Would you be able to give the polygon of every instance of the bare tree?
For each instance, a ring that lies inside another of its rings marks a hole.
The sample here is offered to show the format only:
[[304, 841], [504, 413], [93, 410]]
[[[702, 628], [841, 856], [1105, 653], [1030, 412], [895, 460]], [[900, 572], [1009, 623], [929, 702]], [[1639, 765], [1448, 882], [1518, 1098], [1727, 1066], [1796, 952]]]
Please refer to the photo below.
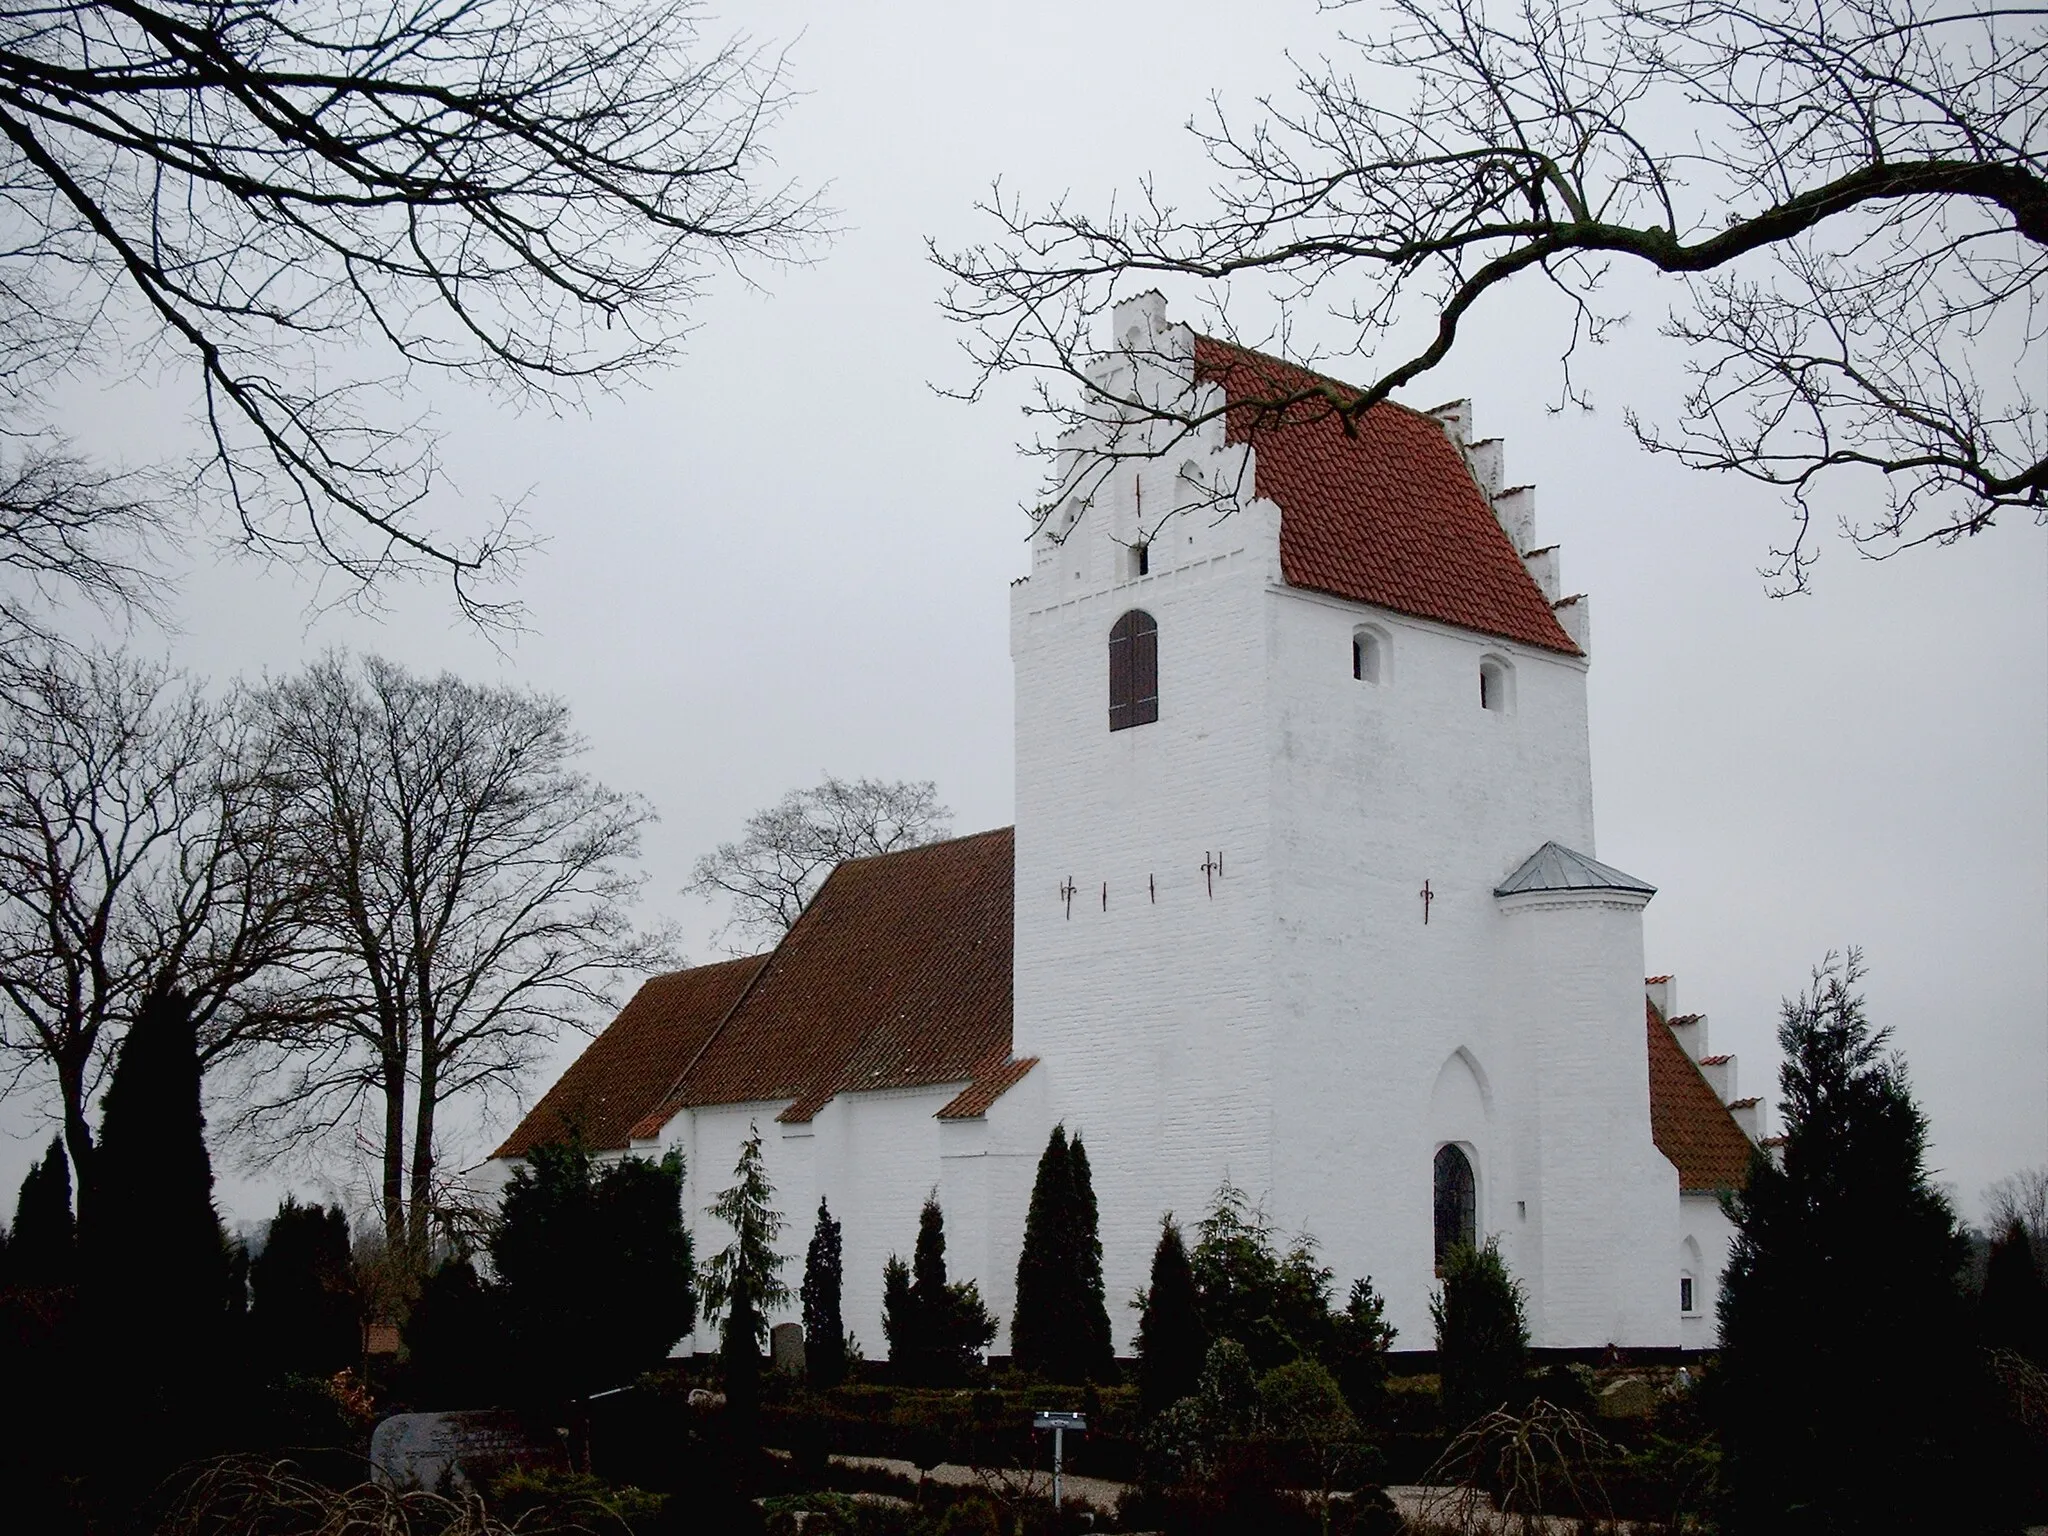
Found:
[[[696, 5], [621, 0], [57, 0], [0, 15], [0, 388], [0, 485], [32, 467], [9, 450], [71, 460], [35, 409], [52, 378], [83, 369], [118, 379], [144, 364], [169, 366], [192, 384], [203, 414], [201, 481], [231, 505], [250, 544], [335, 565], [364, 588], [396, 570], [444, 570], [469, 611], [479, 612], [474, 583], [520, 547], [512, 526], [460, 540], [417, 516], [440, 477], [410, 383], [435, 373], [482, 381], [515, 396], [566, 398], [670, 357], [711, 269], [801, 255], [821, 227], [815, 207], [769, 176], [761, 138], [786, 103], [780, 60], [741, 41], [706, 43]], [[106, 477], [89, 471], [66, 478], [55, 526], [121, 534], [122, 505], [161, 527], [165, 505], [108, 498]]]
[[204, 1066], [240, 1050], [265, 1021], [257, 981], [291, 955], [300, 895], [277, 866], [277, 811], [260, 750], [234, 708], [160, 665], [53, 647], [10, 666], [0, 691], [0, 1051], [7, 1060], [6, 1089], [54, 1087], [67, 1145], [87, 1199], [94, 1143], [87, 1114], [128, 1026], [151, 995], [174, 986], [192, 999]]
[[2016, 1222], [2024, 1228], [2038, 1258], [2048, 1262], [2048, 1165], [2020, 1170], [1999, 1180], [1985, 1190], [1985, 1201], [1990, 1229], [1994, 1234], [2002, 1233]]
[[881, 854], [938, 840], [951, 832], [951, 811], [939, 802], [934, 781], [843, 780], [828, 774], [817, 787], [789, 791], [778, 803], [748, 817], [739, 841], [725, 844], [697, 860], [687, 892], [731, 901], [731, 916], [720, 932], [743, 946], [769, 946], [787, 932], [835, 865], [844, 860]]
[[[1276, 305], [1279, 350], [1296, 314], [1324, 310], [1370, 378], [1357, 390], [1322, 380], [1237, 398], [1258, 431], [1334, 414], [1348, 426], [1448, 357], [1481, 300], [1499, 288], [1547, 283], [1574, 316], [1563, 352], [1563, 399], [1583, 400], [1571, 372], [1577, 346], [1604, 337], [1620, 315], [1601, 282], [1617, 263], [1671, 276], [1683, 290], [1666, 329], [1683, 344], [1692, 384], [1675, 427], [1630, 418], [1642, 445], [1694, 467], [1735, 472], [1790, 492], [1797, 528], [1772, 570], [1788, 586], [1803, 582], [1816, 484], [1854, 468], [1881, 478], [1885, 511], [1844, 528], [1873, 557], [1981, 532], [2010, 508], [2048, 519], [2048, 439], [2040, 402], [2039, 352], [2048, 300], [2048, 39], [2038, 10], [1906, 0], [1386, 0], [1351, 42], [1358, 58], [1302, 72], [1294, 104], [1267, 103], [1248, 127], [1223, 114], [1194, 129], [1220, 176], [1206, 211], [1183, 213], [1147, 183], [1135, 206], [1098, 219], [1058, 204], [1038, 214], [997, 192], [992, 243], [938, 259], [953, 280], [948, 312], [967, 326], [977, 394], [1000, 374], [1033, 376], [1051, 464], [1036, 517], [1089, 494], [1122, 455], [1161, 456], [1228, 407], [1210, 390], [1161, 401], [1131, 387], [1132, 371], [1090, 366], [1093, 322], [1120, 298], [1165, 279], [1206, 285], [1217, 332], [1232, 337], [1233, 295]], [[1106, 421], [1136, 428], [1099, 451], [1052, 453], [1066, 429]]]
[[564, 1025], [585, 1025], [612, 1005], [611, 984], [659, 967], [670, 955], [666, 935], [636, 929], [628, 912], [643, 880], [633, 867], [651, 810], [640, 798], [605, 789], [573, 766], [584, 748], [561, 701], [530, 692], [415, 675], [388, 661], [332, 656], [254, 696], [287, 798], [285, 853], [311, 892], [295, 1027], [274, 1032], [239, 1125], [277, 1144], [359, 1131], [379, 1162], [378, 1194], [391, 1247], [423, 1254], [436, 1201], [441, 1111], [454, 1100], [506, 1093]]

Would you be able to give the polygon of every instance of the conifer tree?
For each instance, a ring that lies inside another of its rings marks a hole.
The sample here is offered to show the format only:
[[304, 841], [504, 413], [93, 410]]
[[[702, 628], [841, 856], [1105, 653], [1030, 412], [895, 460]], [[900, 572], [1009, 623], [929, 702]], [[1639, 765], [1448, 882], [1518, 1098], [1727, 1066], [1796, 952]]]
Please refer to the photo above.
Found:
[[1970, 1502], [1988, 1486], [1962, 1449], [1971, 1421], [1969, 1322], [1958, 1281], [1968, 1250], [1947, 1201], [1926, 1176], [1926, 1122], [1912, 1099], [1902, 1062], [1887, 1050], [1887, 1032], [1871, 1026], [1858, 991], [1862, 957], [1852, 950], [1845, 961], [1826, 960], [1808, 991], [1785, 1003], [1779, 1031], [1785, 1138], [1782, 1164], [1753, 1157], [1746, 1186], [1729, 1204], [1738, 1229], [1720, 1299], [1721, 1361], [1709, 1384], [1724, 1453], [1730, 1527], [1749, 1531], [1970, 1529], [1978, 1518]]
[[888, 1357], [897, 1384], [911, 1384], [925, 1353], [919, 1318], [911, 1296], [912, 1284], [910, 1268], [894, 1253], [884, 1265], [883, 1286], [883, 1328]]
[[458, 1255], [445, 1260], [424, 1281], [404, 1323], [404, 1339], [412, 1369], [412, 1394], [418, 1407], [425, 1409], [458, 1409], [498, 1402], [509, 1362], [504, 1357], [507, 1326], [501, 1290], [486, 1283], [469, 1257]]
[[753, 1124], [734, 1168], [734, 1183], [715, 1198], [708, 1212], [732, 1231], [732, 1242], [711, 1260], [705, 1278], [706, 1318], [722, 1316], [721, 1355], [725, 1368], [728, 1403], [736, 1418], [747, 1424], [758, 1404], [759, 1382], [770, 1313], [790, 1302], [789, 1288], [779, 1277], [785, 1258], [775, 1247], [786, 1221], [772, 1205], [774, 1189], [766, 1174], [761, 1135]]
[[825, 1389], [838, 1385], [846, 1378], [847, 1356], [842, 1306], [843, 1252], [841, 1224], [831, 1216], [825, 1199], [821, 1198], [814, 1232], [807, 1250], [805, 1271], [800, 1290], [805, 1338], [806, 1377], [814, 1388]]
[[1078, 1307], [1074, 1337], [1075, 1357], [1056, 1379], [1073, 1383], [1114, 1380], [1113, 1343], [1106, 1302], [1098, 1205], [1092, 1182], [1092, 1173], [1081, 1135], [1077, 1132], [1070, 1140], [1069, 1155], [1073, 1203], [1073, 1285]]
[[1018, 1265], [1010, 1341], [1013, 1362], [1020, 1368], [1051, 1376], [1059, 1358], [1061, 1332], [1072, 1325], [1075, 1299], [1070, 1289], [1075, 1197], [1072, 1185], [1073, 1172], [1064, 1125], [1055, 1125], [1040, 1159], [1028, 1210]]
[[598, 1391], [623, 1385], [662, 1362], [674, 1342], [693, 1329], [695, 1316], [690, 1240], [681, 1218], [682, 1158], [673, 1151], [657, 1163], [635, 1157], [600, 1166], [579, 1143], [535, 1146], [506, 1189], [490, 1253], [502, 1287], [502, 1318], [520, 1357], [516, 1386], [551, 1404], [578, 1401]]
[[75, 1283], [77, 1276], [76, 1236], [69, 1166], [61, 1138], [53, 1138], [44, 1157], [31, 1166], [20, 1187], [8, 1241], [5, 1283], [25, 1289], [59, 1288]]
[[2020, 1220], [2011, 1219], [1990, 1245], [1980, 1306], [1982, 1338], [1989, 1348], [2010, 1350], [2042, 1366], [2048, 1366], [2048, 1287], [2044, 1287], [2027, 1228]]
[[1343, 1311], [1334, 1315], [1328, 1363], [1349, 1407], [1363, 1424], [1376, 1423], [1385, 1402], [1389, 1352], [1396, 1330], [1385, 1321], [1385, 1301], [1376, 1291], [1369, 1276], [1353, 1282]]
[[213, 1176], [205, 1141], [196, 1035], [189, 1002], [180, 992], [162, 990], [145, 1003], [123, 1041], [103, 1103], [102, 1122], [91, 1171], [93, 1187], [79, 1239], [89, 1303], [101, 1326], [117, 1318], [120, 1336], [134, 1341], [141, 1362], [155, 1368], [202, 1361], [217, 1348], [228, 1309], [229, 1261], [212, 1196]]
[[1455, 1430], [1496, 1409], [1518, 1407], [1527, 1368], [1528, 1334], [1521, 1283], [1512, 1278], [1493, 1238], [1478, 1249], [1461, 1244], [1445, 1255], [1441, 1295], [1430, 1301], [1441, 1372], [1441, 1395], [1446, 1421]]
[[302, 1205], [287, 1193], [270, 1224], [262, 1251], [249, 1265], [251, 1320], [258, 1350], [271, 1372], [327, 1376], [356, 1360], [361, 1352], [361, 1307], [352, 1269], [350, 1235], [346, 1217], [340, 1206]]
[[1137, 1343], [1141, 1410], [1150, 1419], [1197, 1390], [1208, 1348], [1208, 1338], [1200, 1316], [1193, 1276], [1180, 1228], [1169, 1213], [1162, 1221], [1162, 1232], [1152, 1260], [1149, 1285], [1143, 1297]]

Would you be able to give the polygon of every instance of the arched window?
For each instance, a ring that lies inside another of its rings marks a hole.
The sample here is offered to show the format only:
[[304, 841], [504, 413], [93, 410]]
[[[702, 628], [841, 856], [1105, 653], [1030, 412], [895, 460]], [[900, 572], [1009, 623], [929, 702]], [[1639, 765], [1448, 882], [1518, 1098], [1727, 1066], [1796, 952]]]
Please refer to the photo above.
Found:
[[1496, 656], [1483, 659], [1480, 668], [1480, 702], [1484, 710], [1499, 713], [1511, 713], [1514, 705], [1512, 666]]
[[1446, 1144], [1436, 1152], [1434, 1164], [1434, 1249], [1436, 1266], [1440, 1274], [1447, 1255], [1456, 1246], [1476, 1247], [1476, 1181], [1470, 1161], [1463, 1150], [1455, 1144]]
[[1361, 627], [1354, 631], [1352, 642], [1352, 663], [1354, 679], [1377, 684], [1385, 680], [1386, 668], [1386, 640], [1379, 631], [1370, 627]]
[[1112, 628], [1109, 643], [1109, 721], [1112, 732], [1158, 720], [1158, 656], [1156, 623], [1148, 613], [1136, 609], [1123, 615]]

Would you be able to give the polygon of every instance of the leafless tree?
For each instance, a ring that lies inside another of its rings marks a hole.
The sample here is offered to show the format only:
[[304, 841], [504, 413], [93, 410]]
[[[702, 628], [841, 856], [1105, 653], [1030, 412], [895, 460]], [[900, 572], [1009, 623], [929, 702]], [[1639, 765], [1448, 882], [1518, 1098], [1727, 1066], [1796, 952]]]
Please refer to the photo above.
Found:
[[1036, 213], [997, 190], [990, 243], [937, 259], [953, 280], [947, 308], [967, 328], [976, 395], [1000, 374], [1034, 377], [1045, 446], [1083, 422], [1122, 424], [1105, 451], [1053, 456], [1037, 517], [1090, 492], [1123, 451], [1157, 458], [1225, 407], [1212, 391], [1148, 399], [1129, 386], [1133, 371], [1089, 367], [1093, 323], [1118, 299], [1165, 280], [1193, 282], [1225, 337], [1252, 295], [1279, 315], [1271, 345], [1284, 352], [1295, 315], [1325, 311], [1368, 381], [1356, 390], [1318, 381], [1255, 400], [1261, 430], [1332, 413], [1347, 423], [1443, 362], [1489, 293], [1535, 282], [1561, 293], [1573, 318], [1563, 355], [1563, 399], [1582, 400], [1571, 366], [1579, 344], [1603, 338], [1620, 315], [1602, 280], [1619, 263], [1669, 276], [1681, 289], [1666, 330], [1683, 344], [1692, 385], [1675, 426], [1630, 417], [1642, 445], [1698, 468], [1732, 471], [1789, 492], [1797, 530], [1771, 568], [1787, 587], [1803, 582], [1817, 485], [1856, 468], [1881, 478], [1884, 511], [1843, 526], [1874, 557], [1981, 532], [2010, 508], [2048, 518], [2048, 454], [2038, 362], [2048, 291], [2048, 36], [2039, 8], [1899, 0], [1384, 0], [1348, 42], [1356, 58], [1303, 71], [1293, 103], [1266, 102], [1248, 127], [1222, 112], [1195, 131], [1220, 176], [1205, 211], [1182, 212], [1148, 183], [1134, 205], [1097, 218], [1060, 204]]
[[193, 998], [206, 1066], [237, 1052], [264, 1023], [258, 980], [290, 956], [298, 914], [298, 893], [278, 868], [276, 806], [258, 742], [245, 730], [232, 701], [209, 699], [196, 685], [159, 665], [53, 647], [8, 666], [0, 692], [0, 1051], [7, 1061], [6, 1089], [55, 1088], [68, 1150], [87, 1191], [94, 1143], [87, 1113], [127, 1027], [150, 994], [174, 985]]
[[2038, 1260], [2048, 1266], [2048, 1165], [2021, 1170], [1998, 1180], [1984, 1192], [1991, 1233], [2002, 1233], [2016, 1222], [2025, 1229]]
[[294, 1027], [273, 1032], [239, 1125], [274, 1145], [360, 1133], [379, 1164], [378, 1198], [391, 1247], [424, 1254], [436, 1201], [442, 1111], [451, 1101], [505, 1094], [564, 1025], [585, 1025], [612, 1004], [611, 984], [659, 967], [670, 957], [665, 934], [637, 929], [628, 912], [643, 880], [633, 867], [651, 811], [644, 801], [597, 784], [573, 766], [584, 748], [561, 701], [525, 691], [415, 675], [388, 661], [331, 656], [254, 696], [288, 798], [284, 852], [311, 892]]
[[134, 522], [165, 526], [166, 502], [123, 495], [50, 432], [36, 407], [53, 380], [71, 372], [121, 379], [148, 365], [190, 381], [203, 418], [196, 485], [227, 501], [251, 545], [336, 566], [365, 589], [397, 570], [444, 570], [469, 611], [480, 612], [475, 578], [500, 570], [521, 542], [510, 524], [462, 539], [420, 518], [440, 474], [410, 389], [422, 376], [455, 375], [522, 397], [566, 398], [668, 358], [712, 269], [801, 255], [821, 228], [817, 209], [769, 173], [762, 138], [787, 101], [780, 60], [742, 41], [707, 42], [695, 4], [616, 0], [55, 0], [0, 15], [0, 482], [37, 481], [48, 509], [24, 550], [97, 544], [100, 577]]
[[731, 901], [731, 915], [720, 936], [741, 946], [734, 954], [773, 944], [788, 931], [834, 866], [843, 860], [881, 854], [938, 840], [951, 832], [951, 811], [939, 802], [934, 781], [843, 780], [828, 774], [817, 787], [789, 791], [778, 803], [748, 817], [739, 841], [725, 844], [697, 860], [687, 892]]

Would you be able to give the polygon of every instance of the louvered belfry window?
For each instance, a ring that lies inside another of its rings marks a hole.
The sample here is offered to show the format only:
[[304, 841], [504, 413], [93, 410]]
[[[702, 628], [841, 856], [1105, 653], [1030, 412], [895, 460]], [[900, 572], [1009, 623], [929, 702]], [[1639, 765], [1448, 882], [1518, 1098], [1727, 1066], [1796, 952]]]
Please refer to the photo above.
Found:
[[1109, 642], [1109, 723], [1112, 731], [1154, 722], [1158, 719], [1158, 647], [1156, 623], [1148, 613], [1136, 609], [1124, 614], [1112, 629]]
[[1441, 1274], [1446, 1257], [1454, 1247], [1476, 1247], [1476, 1182], [1470, 1161], [1460, 1147], [1447, 1143], [1436, 1152], [1434, 1167], [1434, 1247], [1437, 1272]]

